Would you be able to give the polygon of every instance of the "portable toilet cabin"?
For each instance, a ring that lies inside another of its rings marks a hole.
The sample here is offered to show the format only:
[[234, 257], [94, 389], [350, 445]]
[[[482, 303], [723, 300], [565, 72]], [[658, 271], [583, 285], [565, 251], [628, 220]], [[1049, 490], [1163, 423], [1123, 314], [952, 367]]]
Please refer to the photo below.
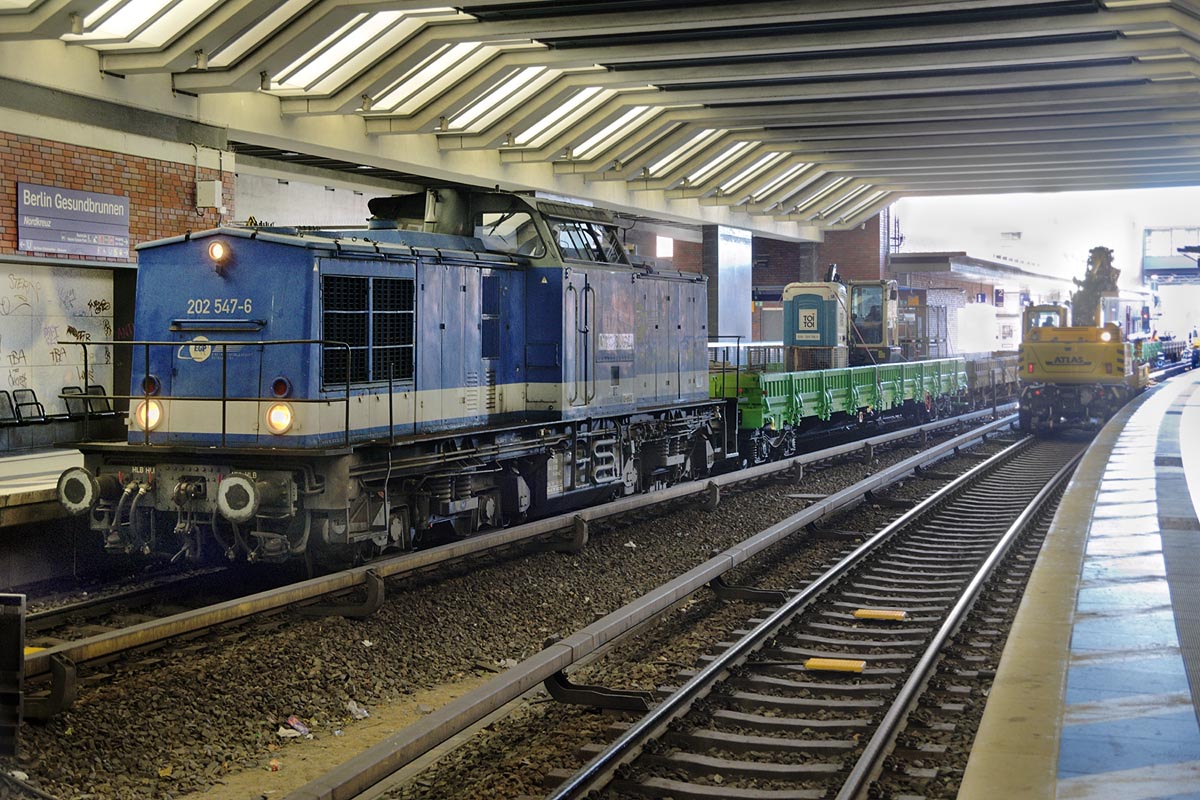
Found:
[[843, 367], [848, 365], [847, 289], [843, 284], [832, 282], [789, 283], [783, 290], [785, 363], [789, 371]]

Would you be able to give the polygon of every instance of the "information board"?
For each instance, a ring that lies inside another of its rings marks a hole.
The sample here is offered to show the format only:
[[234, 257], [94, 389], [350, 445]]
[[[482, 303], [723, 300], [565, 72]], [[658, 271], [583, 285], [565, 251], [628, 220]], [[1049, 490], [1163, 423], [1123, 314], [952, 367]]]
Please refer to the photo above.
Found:
[[17, 193], [18, 250], [26, 252], [129, 258], [129, 197], [88, 192], [34, 184], [18, 183]]

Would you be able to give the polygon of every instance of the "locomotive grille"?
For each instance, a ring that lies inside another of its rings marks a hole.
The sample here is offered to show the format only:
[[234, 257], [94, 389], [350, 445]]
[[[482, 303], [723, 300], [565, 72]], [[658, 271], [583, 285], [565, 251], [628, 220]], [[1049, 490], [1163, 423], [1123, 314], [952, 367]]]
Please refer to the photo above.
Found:
[[373, 327], [372, 372], [375, 380], [385, 380], [389, 378], [389, 365], [392, 371], [390, 376], [396, 380], [412, 380], [414, 368], [415, 290], [414, 281], [402, 279], [388, 279], [376, 278], [373, 282], [373, 308], [372, 323]]
[[[335, 275], [323, 275], [322, 280], [323, 322], [322, 339], [347, 343], [350, 347], [350, 383], [393, 380], [411, 380], [414, 374], [415, 308], [415, 286], [413, 280]], [[324, 347], [323, 374], [325, 385], [335, 385], [346, 381], [347, 353], [343, 347]]]
[[[368, 278], [333, 275], [325, 275], [322, 280], [323, 326], [322, 339], [343, 342], [350, 345], [350, 364], [349, 379], [352, 383], [368, 381], [367, 364], [368, 326], [369, 311], [367, 305], [368, 291]], [[326, 347], [324, 354], [324, 379], [326, 384], [336, 384], [347, 380], [347, 353], [343, 347]]]

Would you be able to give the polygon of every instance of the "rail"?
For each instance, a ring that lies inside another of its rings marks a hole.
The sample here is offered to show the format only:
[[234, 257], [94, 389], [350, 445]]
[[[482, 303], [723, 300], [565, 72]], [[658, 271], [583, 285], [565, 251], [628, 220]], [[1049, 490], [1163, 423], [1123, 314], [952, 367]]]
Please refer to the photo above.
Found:
[[908, 712], [935, 670], [943, 648], [966, 618], [979, 594], [1001, 560], [1006, 556], [1015, 540], [1070, 478], [1085, 452], [1081, 451], [1059, 470], [1012, 523], [970, 582], [929, 645], [874, 734], [867, 744], [838, 795], [836, 800], [854, 800], [865, 795], [867, 785], [880, 768], [904, 725]]

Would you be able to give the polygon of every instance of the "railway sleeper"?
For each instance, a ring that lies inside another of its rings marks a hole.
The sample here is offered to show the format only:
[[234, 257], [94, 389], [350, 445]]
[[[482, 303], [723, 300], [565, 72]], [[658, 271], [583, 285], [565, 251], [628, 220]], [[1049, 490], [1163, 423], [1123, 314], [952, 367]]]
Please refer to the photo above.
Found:
[[669, 797], [679, 800], [782, 800], [819, 800], [826, 797], [826, 791], [822, 789], [799, 789], [783, 795], [773, 790], [747, 789], [722, 785], [709, 785], [695, 784], [662, 778], [654, 777], [641, 781], [615, 780], [613, 786], [618, 790], [655, 799]]
[[779, 712], [798, 712], [832, 710], [858, 710], [862, 711], [882, 707], [882, 700], [850, 699], [835, 700], [820, 698], [799, 698], [744, 692], [738, 691], [723, 697], [723, 702], [728, 706], [745, 711], [764, 709]]
[[[837, 762], [820, 762], [801, 764], [781, 764], [743, 760], [737, 760], [684, 752], [661, 753], [648, 753], [644, 757], [646, 767], [664, 767], [673, 771], [679, 770], [698, 776], [718, 774], [728, 779], [796, 781], [808, 776], [822, 776], [836, 774], [843, 766]], [[583, 749], [589, 758], [603, 751], [604, 745], [587, 745]]]
[[28, 720], [47, 721], [73, 705], [78, 693], [77, 669], [74, 662], [61, 654], [50, 656], [50, 688], [48, 694], [31, 695], [27, 693], [23, 700], [23, 716]]
[[[832, 695], [852, 695], [890, 692], [896, 688], [894, 682], [856, 683], [833, 682], [823, 683], [808, 681], [799, 681], [752, 673], [743, 673], [730, 676], [729, 681], [731, 685], [786, 691], [799, 692], [807, 691]], [[679, 670], [675, 676], [685, 682], [696, 674], [697, 670]]]
[[[792, 647], [777, 647], [765, 654], [770, 657], [751, 663], [754, 667], [785, 665], [800, 665], [809, 658], [849, 659], [873, 662], [885, 662], [909, 660], [915, 657], [910, 653], [854, 653], [854, 643], [844, 641], [839, 643], [847, 649], [836, 651], [829, 651], [816, 648]], [[718, 645], [723, 651], [733, 648], [734, 642], [723, 642]]]
[[665, 744], [687, 747], [694, 750], [716, 750], [733, 752], [836, 753], [848, 752], [858, 745], [852, 739], [814, 739], [804, 740], [730, 733], [722, 731], [694, 729], [689, 731], [668, 731], [664, 738]]

